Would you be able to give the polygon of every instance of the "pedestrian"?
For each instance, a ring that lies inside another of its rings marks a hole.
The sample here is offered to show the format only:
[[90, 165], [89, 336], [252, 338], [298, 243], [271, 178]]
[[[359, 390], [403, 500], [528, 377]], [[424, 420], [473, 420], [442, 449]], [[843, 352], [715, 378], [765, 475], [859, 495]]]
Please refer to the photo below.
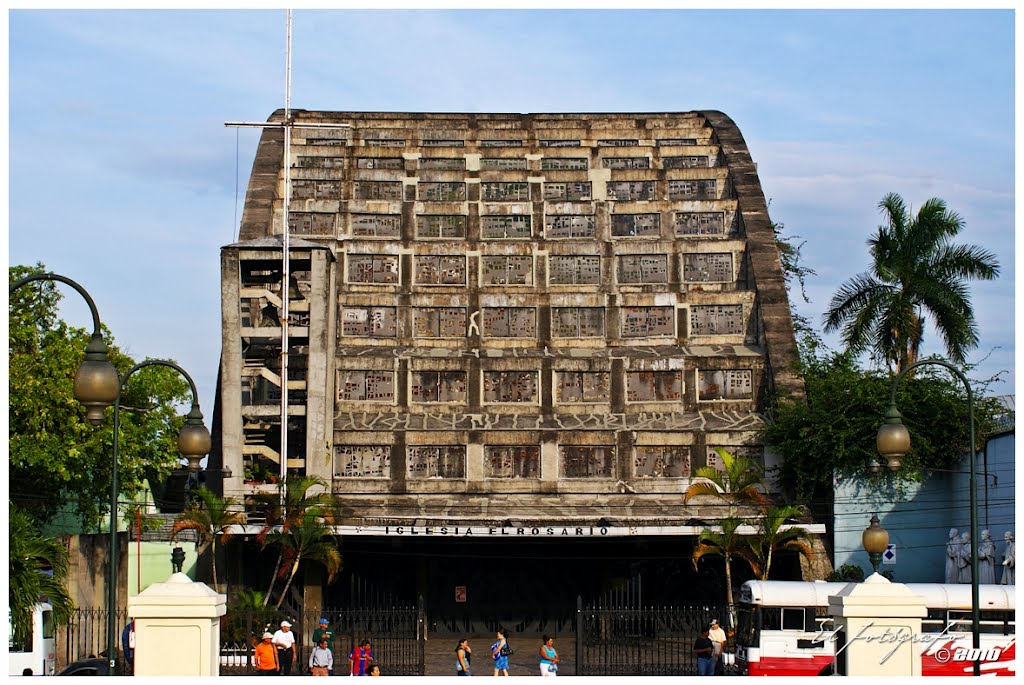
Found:
[[554, 636], [542, 635], [542, 644], [539, 650], [539, 667], [541, 676], [557, 676], [557, 666], [559, 659], [557, 652], [553, 646]]
[[[328, 619], [325, 617], [321, 617], [318, 623], [319, 627], [314, 630], [312, 636], [312, 642], [314, 646], [319, 645], [321, 638], [326, 637], [328, 641], [328, 646], [333, 648], [335, 634], [328, 626]], [[330, 671], [329, 675], [333, 676], [333, 666]]]
[[709, 626], [702, 626], [700, 636], [695, 641], [693, 647], [693, 651], [697, 659], [697, 676], [710, 676], [714, 675], [714, 667], [713, 646], [709, 636]]
[[291, 674], [291, 668], [296, 655], [295, 636], [291, 630], [292, 624], [285, 619], [280, 625], [280, 629], [274, 633], [272, 642], [276, 648], [281, 675], [288, 676]]
[[459, 639], [459, 641], [455, 650], [457, 659], [456, 664], [456, 676], [471, 676], [471, 649], [466, 638]]
[[358, 646], [353, 649], [349, 656], [350, 670], [350, 674], [354, 676], [362, 676], [367, 675], [367, 668], [375, 659], [369, 640], [363, 639]]
[[370, 676], [379, 676], [381, 675], [379, 667], [377, 664], [371, 664], [367, 667], [367, 671], [365, 675]]
[[328, 645], [328, 636], [322, 635], [318, 643], [311, 651], [309, 661], [309, 669], [312, 676], [328, 676], [333, 667], [333, 655]]
[[500, 675], [505, 676], [509, 676], [508, 667], [508, 657], [512, 652], [505, 637], [505, 628], [499, 628], [496, 632], [496, 642], [491, 645], [491, 652], [494, 663], [494, 677]]
[[714, 658], [714, 675], [724, 675], [724, 649], [727, 638], [726, 634], [719, 624], [717, 619], [712, 619], [710, 624], [709, 637], [712, 643], [713, 650], [712, 654]]
[[264, 632], [262, 636], [262, 640], [255, 648], [253, 658], [254, 665], [259, 675], [276, 675], [279, 670], [279, 664], [276, 646], [272, 644], [273, 635], [269, 632]]
[[124, 628], [121, 637], [123, 651], [130, 675], [134, 673], [134, 655], [136, 639], [134, 622], [133, 618]]

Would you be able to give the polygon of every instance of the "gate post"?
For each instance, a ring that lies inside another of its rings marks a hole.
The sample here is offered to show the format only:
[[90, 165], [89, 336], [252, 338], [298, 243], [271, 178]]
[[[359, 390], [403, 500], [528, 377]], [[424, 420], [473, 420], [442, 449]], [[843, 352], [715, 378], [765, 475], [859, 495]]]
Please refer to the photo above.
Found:
[[582, 656], [583, 655], [582, 644], [584, 636], [583, 621], [582, 611], [583, 613], [582, 597], [578, 594], [577, 599], [576, 624], [575, 657], [575, 667], [576, 675], [582, 675], [584, 672]]
[[417, 624], [416, 628], [417, 638], [418, 665], [419, 675], [424, 677], [425, 673], [425, 643], [427, 638], [426, 631], [427, 629], [425, 617], [425, 603], [423, 595], [419, 595], [417, 602]]

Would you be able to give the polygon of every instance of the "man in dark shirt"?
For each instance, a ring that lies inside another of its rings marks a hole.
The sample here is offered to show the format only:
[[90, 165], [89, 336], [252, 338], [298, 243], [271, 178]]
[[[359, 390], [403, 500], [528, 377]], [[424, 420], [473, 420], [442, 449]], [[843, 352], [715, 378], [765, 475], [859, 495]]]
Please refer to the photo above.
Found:
[[713, 646], [712, 642], [709, 638], [709, 629], [706, 625], [701, 628], [701, 635], [694, 641], [693, 651], [697, 658], [697, 676], [710, 676], [714, 675], [714, 667]]

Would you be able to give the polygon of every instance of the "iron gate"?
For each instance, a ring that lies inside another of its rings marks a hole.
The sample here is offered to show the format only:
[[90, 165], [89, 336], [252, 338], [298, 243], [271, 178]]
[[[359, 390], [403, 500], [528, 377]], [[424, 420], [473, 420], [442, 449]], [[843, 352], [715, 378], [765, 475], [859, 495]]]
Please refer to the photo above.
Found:
[[702, 628], [714, 618], [724, 619], [726, 610], [724, 605], [650, 607], [625, 606], [597, 603], [584, 607], [582, 598], [577, 598], [576, 631], [576, 675], [696, 675], [696, 659], [691, 649]]
[[362, 639], [370, 640], [376, 661], [388, 675], [423, 675], [425, 660], [423, 598], [415, 605], [343, 609], [326, 609], [316, 612], [304, 611], [294, 616], [271, 610], [230, 610], [224, 618], [221, 651], [221, 675], [250, 675], [256, 673], [252, 661], [253, 648], [265, 630], [276, 631], [281, 620], [288, 619], [295, 634], [297, 654], [292, 675], [304, 675], [312, 646], [312, 635], [321, 617], [328, 619], [329, 627], [334, 633], [334, 641], [329, 645], [334, 655], [334, 675], [346, 675], [348, 667], [348, 655]]

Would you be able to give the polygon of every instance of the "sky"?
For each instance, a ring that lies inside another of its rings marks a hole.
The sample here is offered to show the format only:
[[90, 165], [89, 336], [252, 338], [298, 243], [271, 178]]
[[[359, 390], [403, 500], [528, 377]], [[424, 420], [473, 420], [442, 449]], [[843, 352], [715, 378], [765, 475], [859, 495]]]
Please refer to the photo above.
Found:
[[[1002, 273], [997, 281], [970, 284], [981, 342], [970, 358], [974, 380], [1000, 376], [989, 392], [1012, 395], [1015, 386], [1014, 15], [1011, 10], [675, 10], [296, 10], [293, 17], [291, 106], [296, 109], [349, 111], [555, 112], [624, 112], [721, 110], [736, 122], [756, 163], [771, 217], [802, 245], [803, 264], [818, 273], [807, 280], [808, 303], [792, 293], [798, 312], [818, 324], [839, 284], [870, 266], [866, 241], [882, 220], [877, 203], [889, 192], [898, 192], [915, 210], [928, 198], [940, 197], [966, 221], [958, 242], [980, 245], [997, 254]], [[212, 413], [221, 344], [219, 249], [237, 240], [241, 206], [260, 131], [226, 127], [225, 122], [262, 121], [285, 103], [285, 12], [281, 10], [17, 10], [9, 12], [8, 264], [42, 264], [87, 288], [116, 340], [132, 357], [176, 360], [195, 380], [207, 422]], [[91, 320], [81, 298], [67, 289], [63, 316], [85, 329]], [[943, 353], [938, 335], [927, 332], [923, 353]]]

